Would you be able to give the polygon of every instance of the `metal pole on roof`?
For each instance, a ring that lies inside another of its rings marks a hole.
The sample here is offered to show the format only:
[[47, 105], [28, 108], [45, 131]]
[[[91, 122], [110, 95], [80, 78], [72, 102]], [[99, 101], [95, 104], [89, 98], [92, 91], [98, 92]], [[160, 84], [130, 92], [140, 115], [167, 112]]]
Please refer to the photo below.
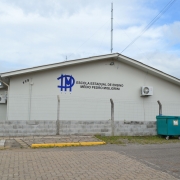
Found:
[[113, 3], [111, 3], [111, 54], [113, 51]]

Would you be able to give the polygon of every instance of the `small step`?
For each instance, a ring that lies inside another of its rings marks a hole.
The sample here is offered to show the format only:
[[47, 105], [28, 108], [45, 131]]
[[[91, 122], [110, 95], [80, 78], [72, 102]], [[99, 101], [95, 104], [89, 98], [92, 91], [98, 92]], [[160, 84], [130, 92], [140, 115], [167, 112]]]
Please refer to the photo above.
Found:
[[21, 139], [15, 138], [16, 142], [17, 142], [22, 146], [20, 147], [26, 148], [30, 148], [30, 146]]
[[0, 148], [4, 148], [5, 140], [3, 139], [4, 140], [0, 140]]

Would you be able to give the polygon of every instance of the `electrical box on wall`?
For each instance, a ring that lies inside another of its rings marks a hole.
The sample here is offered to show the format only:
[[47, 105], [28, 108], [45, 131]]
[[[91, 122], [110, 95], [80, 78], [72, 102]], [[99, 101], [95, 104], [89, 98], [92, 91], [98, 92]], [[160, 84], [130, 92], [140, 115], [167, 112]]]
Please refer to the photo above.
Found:
[[152, 96], [153, 94], [153, 87], [147, 86], [143, 86], [141, 89], [141, 96]]
[[0, 93], [0, 104], [6, 103], [7, 98], [6, 95], [1, 95]]

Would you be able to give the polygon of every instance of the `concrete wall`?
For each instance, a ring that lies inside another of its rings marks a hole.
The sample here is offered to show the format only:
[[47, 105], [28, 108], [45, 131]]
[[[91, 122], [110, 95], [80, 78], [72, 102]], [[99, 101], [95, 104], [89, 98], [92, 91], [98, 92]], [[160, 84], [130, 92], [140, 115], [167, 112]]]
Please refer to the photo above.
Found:
[[123, 121], [125, 122], [119, 121], [115, 121], [115, 135], [132, 136], [140, 136], [157, 135], [156, 122], [157, 121]]
[[4, 121], [0, 122], [0, 136], [24, 136], [41, 135], [55, 135], [56, 133], [56, 121]]
[[[8, 121], [0, 122], [0, 136], [22, 136], [43, 135], [41, 136], [50, 135], [56, 135], [57, 129], [56, 121], [47, 121], [49, 120], [43, 121], [17, 121], [13, 120], [15, 121]], [[59, 132], [60, 135], [92, 135], [99, 134], [107, 136], [111, 135], [112, 131], [111, 121], [60, 121], [60, 125]], [[115, 135], [136, 135], [140, 136], [147, 135], [156, 135], [156, 122], [144, 122], [128, 121], [130, 122], [115, 121]]]

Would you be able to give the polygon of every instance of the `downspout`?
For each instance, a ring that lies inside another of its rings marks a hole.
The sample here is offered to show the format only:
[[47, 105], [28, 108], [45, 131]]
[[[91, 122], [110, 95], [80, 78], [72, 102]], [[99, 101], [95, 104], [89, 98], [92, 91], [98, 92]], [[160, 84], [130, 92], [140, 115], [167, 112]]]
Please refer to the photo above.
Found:
[[[0, 78], [0, 82], [7, 86], [8, 89], [7, 96], [9, 99], [9, 85], [3, 81], [1, 77]], [[7, 106], [6, 119], [8, 122], [8, 115], [9, 107], [9, 103], [7, 99]]]

